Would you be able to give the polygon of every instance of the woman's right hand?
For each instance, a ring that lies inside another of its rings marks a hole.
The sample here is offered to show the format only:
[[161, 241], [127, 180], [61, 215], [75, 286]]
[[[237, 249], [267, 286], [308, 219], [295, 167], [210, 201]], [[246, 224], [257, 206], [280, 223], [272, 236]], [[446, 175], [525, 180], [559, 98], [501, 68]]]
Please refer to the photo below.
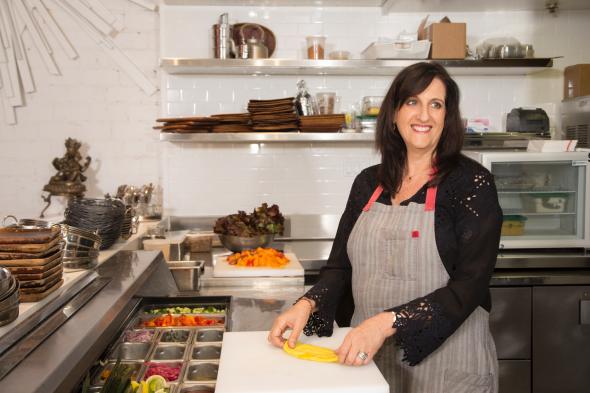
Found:
[[297, 340], [306, 324], [312, 312], [314, 305], [313, 300], [306, 299], [302, 299], [286, 311], [279, 315], [274, 321], [268, 336], [268, 340], [273, 346], [282, 347], [286, 341], [283, 337], [284, 332], [288, 329], [293, 330], [289, 336], [288, 341], [291, 348], [295, 347]]

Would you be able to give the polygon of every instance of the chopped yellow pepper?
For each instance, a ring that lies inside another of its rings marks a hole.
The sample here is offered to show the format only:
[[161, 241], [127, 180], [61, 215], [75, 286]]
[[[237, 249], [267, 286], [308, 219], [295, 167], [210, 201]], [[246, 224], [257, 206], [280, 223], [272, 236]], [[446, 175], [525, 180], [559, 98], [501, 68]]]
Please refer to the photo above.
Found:
[[309, 344], [303, 344], [299, 342], [296, 343], [295, 348], [291, 348], [288, 344], [287, 340], [283, 346], [284, 351], [290, 355], [300, 359], [313, 361], [320, 362], [338, 362], [338, 357], [335, 352], [331, 349], [313, 345]]

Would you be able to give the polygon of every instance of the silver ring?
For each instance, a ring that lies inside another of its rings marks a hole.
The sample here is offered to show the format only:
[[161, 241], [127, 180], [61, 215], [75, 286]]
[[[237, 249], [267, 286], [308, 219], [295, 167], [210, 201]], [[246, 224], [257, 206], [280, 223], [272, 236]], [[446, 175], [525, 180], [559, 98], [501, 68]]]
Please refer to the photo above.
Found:
[[357, 356], [359, 356], [357, 357], [364, 361], [365, 360], [368, 358], [368, 354], [365, 352], [360, 351]]

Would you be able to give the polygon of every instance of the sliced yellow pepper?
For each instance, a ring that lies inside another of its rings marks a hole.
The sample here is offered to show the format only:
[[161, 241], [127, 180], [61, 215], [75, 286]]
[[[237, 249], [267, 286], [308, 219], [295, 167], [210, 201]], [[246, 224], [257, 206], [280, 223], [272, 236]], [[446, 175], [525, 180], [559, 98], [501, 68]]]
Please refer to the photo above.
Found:
[[309, 360], [319, 362], [338, 362], [338, 357], [334, 350], [327, 348], [313, 345], [309, 344], [303, 344], [299, 342], [296, 343], [295, 348], [291, 348], [288, 344], [287, 340], [283, 346], [284, 351], [288, 354], [297, 358], [305, 360]]

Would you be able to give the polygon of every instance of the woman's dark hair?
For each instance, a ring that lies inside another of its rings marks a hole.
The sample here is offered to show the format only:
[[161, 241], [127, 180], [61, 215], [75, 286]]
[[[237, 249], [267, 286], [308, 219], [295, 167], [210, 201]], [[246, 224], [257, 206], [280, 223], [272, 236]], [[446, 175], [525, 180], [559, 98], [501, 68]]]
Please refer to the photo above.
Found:
[[399, 131], [395, 125], [395, 114], [408, 98], [416, 96], [425, 90], [435, 78], [441, 80], [446, 87], [445, 107], [446, 111], [443, 130], [433, 158], [436, 162], [433, 166], [437, 170], [435, 175], [429, 182], [429, 186], [437, 185], [456, 165], [463, 145], [464, 129], [460, 114], [459, 103], [460, 94], [458, 86], [442, 65], [436, 63], [420, 62], [407, 67], [397, 75], [385, 97], [381, 107], [377, 122], [376, 141], [376, 147], [380, 152], [382, 157], [378, 175], [380, 183], [385, 190], [394, 196], [399, 190], [406, 167], [407, 153], [406, 146]]

